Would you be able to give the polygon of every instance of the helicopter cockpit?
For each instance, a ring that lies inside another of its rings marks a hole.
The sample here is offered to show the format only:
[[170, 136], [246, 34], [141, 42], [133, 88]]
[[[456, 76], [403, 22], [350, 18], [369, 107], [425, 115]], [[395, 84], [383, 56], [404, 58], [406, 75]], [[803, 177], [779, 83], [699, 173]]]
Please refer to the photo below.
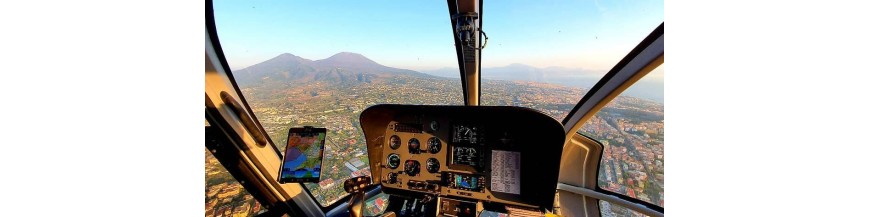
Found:
[[[581, 126], [591, 120], [628, 128], [629, 120], [600, 118], [595, 115], [627, 89], [664, 62], [664, 24], [659, 25], [589, 89], [565, 89], [568, 94], [585, 94], [576, 104], [557, 103], [549, 107], [549, 111], [563, 110], [560, 115], [525, 106], [509, 105], [487, 105], [481, 101], [483, 93], [482, 55], [488, 46], [495, 46], [484, 32], [483, 0], [447, 0], [447, 11], [441, 19], [451, 21], [443, 29], [451, 32], [458, 74], [449, 81], [461, 83], [461, 104], [382, 102], [367, 99], [366, 93], [383, 98], [393, 95], [415, 95], [413, 91], [390, 90], [385, 93], [374, 93], [386, 75], [370, 72], [387, 71], [392, 82], [415, 85], [432, 78], [411, 71], [382, 66], [357, 54], [341, 53], [327, 59], [313, 61], [290, 54], [282, 54], [265, 62], [242, 69], [231, 70], [218, 36], [213, 1], [206, 1], [206, 149], [257, 202], [228, 208], [209, 201], [213, 197], [225, 201], [239, 201], [238, 197], [226, 199], [220, 196], [238, 191], [225, 185], [207, 186], [206, 215], [224, 215], [246, 210], [243, 214], [258, 214], [264, 216], [493, 216], [598, 216], [603, 206], [621, 206], [635, 214], [663, 216], [662, 177], [654, 176], [657, 167], [640, 172], [632, 162], [614, 164], [617, 155], [627, 153], [626, 149], [608, 148], [607, 144], [579, 133]], [[279, 179], [286, 155], [283, 145], [288, 140], [287, 127], [322, 126], [332, 133], [348, 139], [335, 142], [327, 138], [321, 154], [324, 165], [316, 170], [325, 176], [311, 182], [284, 182]], [[305, 105], [307, 99], [320, 97], [338, 109], [322, 110], [308, 108], [293, 110], [279, 108], [257, 111], [275, 114], [263, 122], [281, 126], [266, 130], [245, 97], [271, 100], [257, 103], [263, 105]], [[643, 130], [627, 135], [639, 141], [663, 134], [654, 126], [643, 122]], [[641, 153], [648, 162], [662, 162], [657, 145], [651, 148], [629, 151]], [[353, 88], [344, 92], [333, 90], [327, 78], [352, 83]], [[327, 96], [342, 95], [360, 99], [356, 106]], [[357, 120], [331, 120], [328, 115], [341, 112]], [[433, 100], [438, 93], [435, 87], [420, 88], [436, 90], [416, 97]], [[325, 122], [343, 121], [341, 127], [331, 127]], [[299, 120], [302, 113], [314, 114], [311, 119]], [[349, 149], [352, 145], [363, 145], [363, 152]], [[635, 193], [635, 189], [648, 189], [650, 193]], [[519, 96], [501, 101], [521, 101]], [[613, 113], [636, 111], [622, 108]], [[239, 81], [262, 86], [239, 85]], [[605, 181], [600, 178], [599, 170], [604, 171]], [[341, 153], [341, 159], [336, 159], [332, 153]], [[535, 82], [529, 87], [544, 88]], [[605, 134], [617, 144], [613, 134]], [[526, 97], [533, 102], [542, 98]]]

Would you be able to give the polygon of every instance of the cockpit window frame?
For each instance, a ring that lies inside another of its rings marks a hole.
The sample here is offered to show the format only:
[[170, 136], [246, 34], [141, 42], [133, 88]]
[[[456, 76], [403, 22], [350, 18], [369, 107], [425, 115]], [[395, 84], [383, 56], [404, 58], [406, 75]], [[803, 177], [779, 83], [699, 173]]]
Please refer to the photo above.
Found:
[[[567, 133], [566, 137], [566, 141], [576, 134], [598, 141], [579, 132], [579, 128], [592, 116], [623, 91], [652, 70], [645, 71], [645, 68], [653, 64], [662, 64], [664, 56], [664, 22], [663, 22], [635, 47], [592, 87], [581, 99], [562, 121]], [[596, 171], [595, 176], [596, 182], [594, 191], [604, 194], [611, 195], [630, 202], [640, 204], [663, 214], [665, 209], [661, 206], [620, 194], [602, 189], [598, 184], [597, 180], [600, 172]], [[631, 61], [642, 61], [641, 59], [648, 60], [638, 68], [638, 65]], [[596, 168], [600, 170], [600, 156]], [[634, 64], [631, 68], [629, 70], [629, 64]], [[612, 87], [616, 84], [616, 88]], [[592, 99], [596, 97], [599, 99]]]
[[[206, 22], [207, 31], [212, 32], [209, 35], [216, 54], [224, 71], [228, 72], [232, 72], [224, 54], [221, 43], [219, 39], [214, 17], [213, 5], [211, 0], [207, 1]], [[257, 130], [261, 131], [268, 143], [280, 157], [282, 155], [281, 151], [265, 131], [256, 115], [251, 108], [246, 99], [235, 79], [233, 73], [225, 73], [231, 83], [234, 90], [238, 93], [239, 101], [245, 108], [256, 126]]]
[[[232, 72], [222, 48], [217, 31], [212, 0], [207, 0], [205, 13], [206, 23], [206, 33], [216, 56], [223, 71], [228, 72]], [[259, 130], [264, 136], [267, 142], [266, 143], [274, 150], [276, 155], [280, 158], [282, 158], [283, 154], [271, 138], [266, 132], [259, 120], [246, 99], [235, 79], [233, 73], [225, 73], [233, 89], [239, 98], [238, 101], [249, 115], [255, 125], [255, 130]], [[324, 207], [320, 205], [308, 189], [304, 185], [300, 187], [305, 190], [307, 194], [306, 196], [318, 206], [320, 212], [324, 215], [330, 211], [328, 208], [335, 208], [333, 207]], [[291, 203], [299, 207], [304, 206], [293, 199], [289, 199], [284, 203]], [[334, 204], [338, 204], [343, 201], [348, 201], [346, 196]]]
[[[562, 121], [562, 123], [566, 128], [566, 130], [578, 124], [582, 125], [582, 122], [578, 119], [588, 115], [587, 113], [595, 113], [595, 111], [590, 110], [580, 114], [582, 106], [590, 102], [595, 94], [603, 89], [608, 83], [617, 82], [621, 84], [625, 82], [624, 80], [618, 82], [615, 77], [632, 61], [639, 58], [642, 52], [653, 46], [661, 46], [661, 54], [663, 57], [663, 52], [664, 22], [663, 22], [645, 38], [599, 80], [578, 102], [575, 106], [566, 116]], [[657, 44], [656, 41], [661, 37], [661, 44]]]

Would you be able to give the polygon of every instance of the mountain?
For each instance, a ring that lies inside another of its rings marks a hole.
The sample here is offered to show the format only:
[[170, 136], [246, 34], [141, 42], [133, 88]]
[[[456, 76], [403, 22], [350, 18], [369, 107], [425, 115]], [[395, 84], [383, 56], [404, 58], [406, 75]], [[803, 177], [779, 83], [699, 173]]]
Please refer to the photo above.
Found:
[[431, 77], [428, 75], [410, 70], [395, 68], [384, 66], [360, 54], [347, 52], [341, 52], [328, 58], [314, 61], [297, 56], [289, 53], [285, 53], [260, 63], [241, 69], [233, 71], [235, 78], [240, 85], [249, 85], [262, 83], [266, 80], [271, 80], [281, 82], [304, 82], [317, 81], [340, 82], [362, 82], [369, 83], [373, 80], [385, 78], [400, 75], [405, 75], [425, 77]]
[[[438, 77], [459, 78], [459, 68], [443, 68], [421, 72], [384, 66], [360, 54], [347, 52], [341, 52], [327, 58], [319, 60], [310, 60], [288, 53], [281, 54], [263, 62], [241, 69], [233, 71], [233, 75], [240, 86], [252, 86], [262, 84], [266, 82], [277, 82], [272, 84], [306, 83], [313, 81], [336, 82], [344, 84], [370, 83], [398, 76], [409, 76], [419, 78], [431, 78]], [[525, 81], [548, 83], [585, 88], [591, 88], [606, 72], [573, 68], [555, 67], [540, 68], [516, 63], [505, 66], [482, 68], [483, 79], [492, 80]], [[663, 80], [644, 79], [625, 92], [626, 94], [643, 98], [651, 99], [663, 102]], [[408, 82], [402, 78], [400, 82]]]
[[435, 69], [431, 70], [423, 70], [420, 72], [427, 74], [440, 77], [453, 78], [459, 78], [459, 69], [457, 68], [444, 67], [444, 68]]
[[313, 61], [293, 55], [294, 54], [284, 53], [268, 60], [245, 68], [233, 71], [233, 75], [239, 84], [248, 84], [257, 83], [266, 78], [274, 78], [284, 80], [292, 78], [306, 77], [317, 70], [313, 66]]
[[381, 69], [386, 67], [375, 62], [371, 60], [360, 54], [347, 52], [342, 52], [334, 55], [326, 59], [314, 61], [314, 65], [319, 68], [326, 69], [337, 66], [342, 67], [348, 68], [348, 69], [352, 68], [358, 70], [375, 70]]
[[540, 68], [516, 63], [507, 66], [486, 68], [482, 69], [482, 74], [485, 78], [501, 80], [517, 80], [539, 82], [560, 84], [570, 86], [589, 88], [603, 76], [604, 72], [581, 69], [576, 69], [560, 67], [554, 67]]

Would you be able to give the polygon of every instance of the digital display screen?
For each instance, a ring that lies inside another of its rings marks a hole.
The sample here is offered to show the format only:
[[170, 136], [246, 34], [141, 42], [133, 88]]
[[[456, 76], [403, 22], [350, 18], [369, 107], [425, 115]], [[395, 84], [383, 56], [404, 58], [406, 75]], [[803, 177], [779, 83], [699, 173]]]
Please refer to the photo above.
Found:
[[323, 149], [325, 144], [326, 128], [291, 128], [288, 136], [285, 154], [283, 159], [278, 181], [281, 183], [292, 182], [317, 182], [320, 180], [322, 159], [323, 155]]
[[453, 177], [453, 184], [456, 188], [468, 190], [473, 191], [480, 191], [481, 189], [480, 190], [479, 180], [478, 176], [455, 174]]
[[506, 213], [497, 212], [493, 211], [485, 210], [480, 213], [479, 217], [507, 217], [510, 216]]
[[467, 147], [455, 146], [454, 148], [453, 146], [452, 161], [453, 164], [458, 164], [465, 165], [480, 168], [484, 159], [483, 152], [474, 147]]
[[475, 144], [479, 143], [480, 130], [478, 127], [469, 125], [454, 125], [452, 131], [452, 142], [457, 143], [462, 143]]

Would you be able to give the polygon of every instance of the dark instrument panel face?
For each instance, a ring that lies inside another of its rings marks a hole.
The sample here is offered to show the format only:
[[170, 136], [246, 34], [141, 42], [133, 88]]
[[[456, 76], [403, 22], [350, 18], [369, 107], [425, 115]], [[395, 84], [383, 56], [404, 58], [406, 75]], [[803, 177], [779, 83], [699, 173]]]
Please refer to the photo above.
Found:
[[484, 157], [484, 151], [482, 147], [473, 147], [455, 146], [451, 149], [453, 150], [451, 160], [450, 162], [453, 164], [464, 165], [473, 167], [478, 169], [482, 169]]
[[527, 108], [496, 106], [473, 106], [376, 105], [364, 110], [360, 117], [368, 148], [373, 181], [382, 185], [385, 192], [399, 194], [405, 191], [473, 200], [542, 207], [551, 206], [555, 194], [542, 192], [555, 192], [561, 153], [565, 135], [562, 125], [551, 117]]

